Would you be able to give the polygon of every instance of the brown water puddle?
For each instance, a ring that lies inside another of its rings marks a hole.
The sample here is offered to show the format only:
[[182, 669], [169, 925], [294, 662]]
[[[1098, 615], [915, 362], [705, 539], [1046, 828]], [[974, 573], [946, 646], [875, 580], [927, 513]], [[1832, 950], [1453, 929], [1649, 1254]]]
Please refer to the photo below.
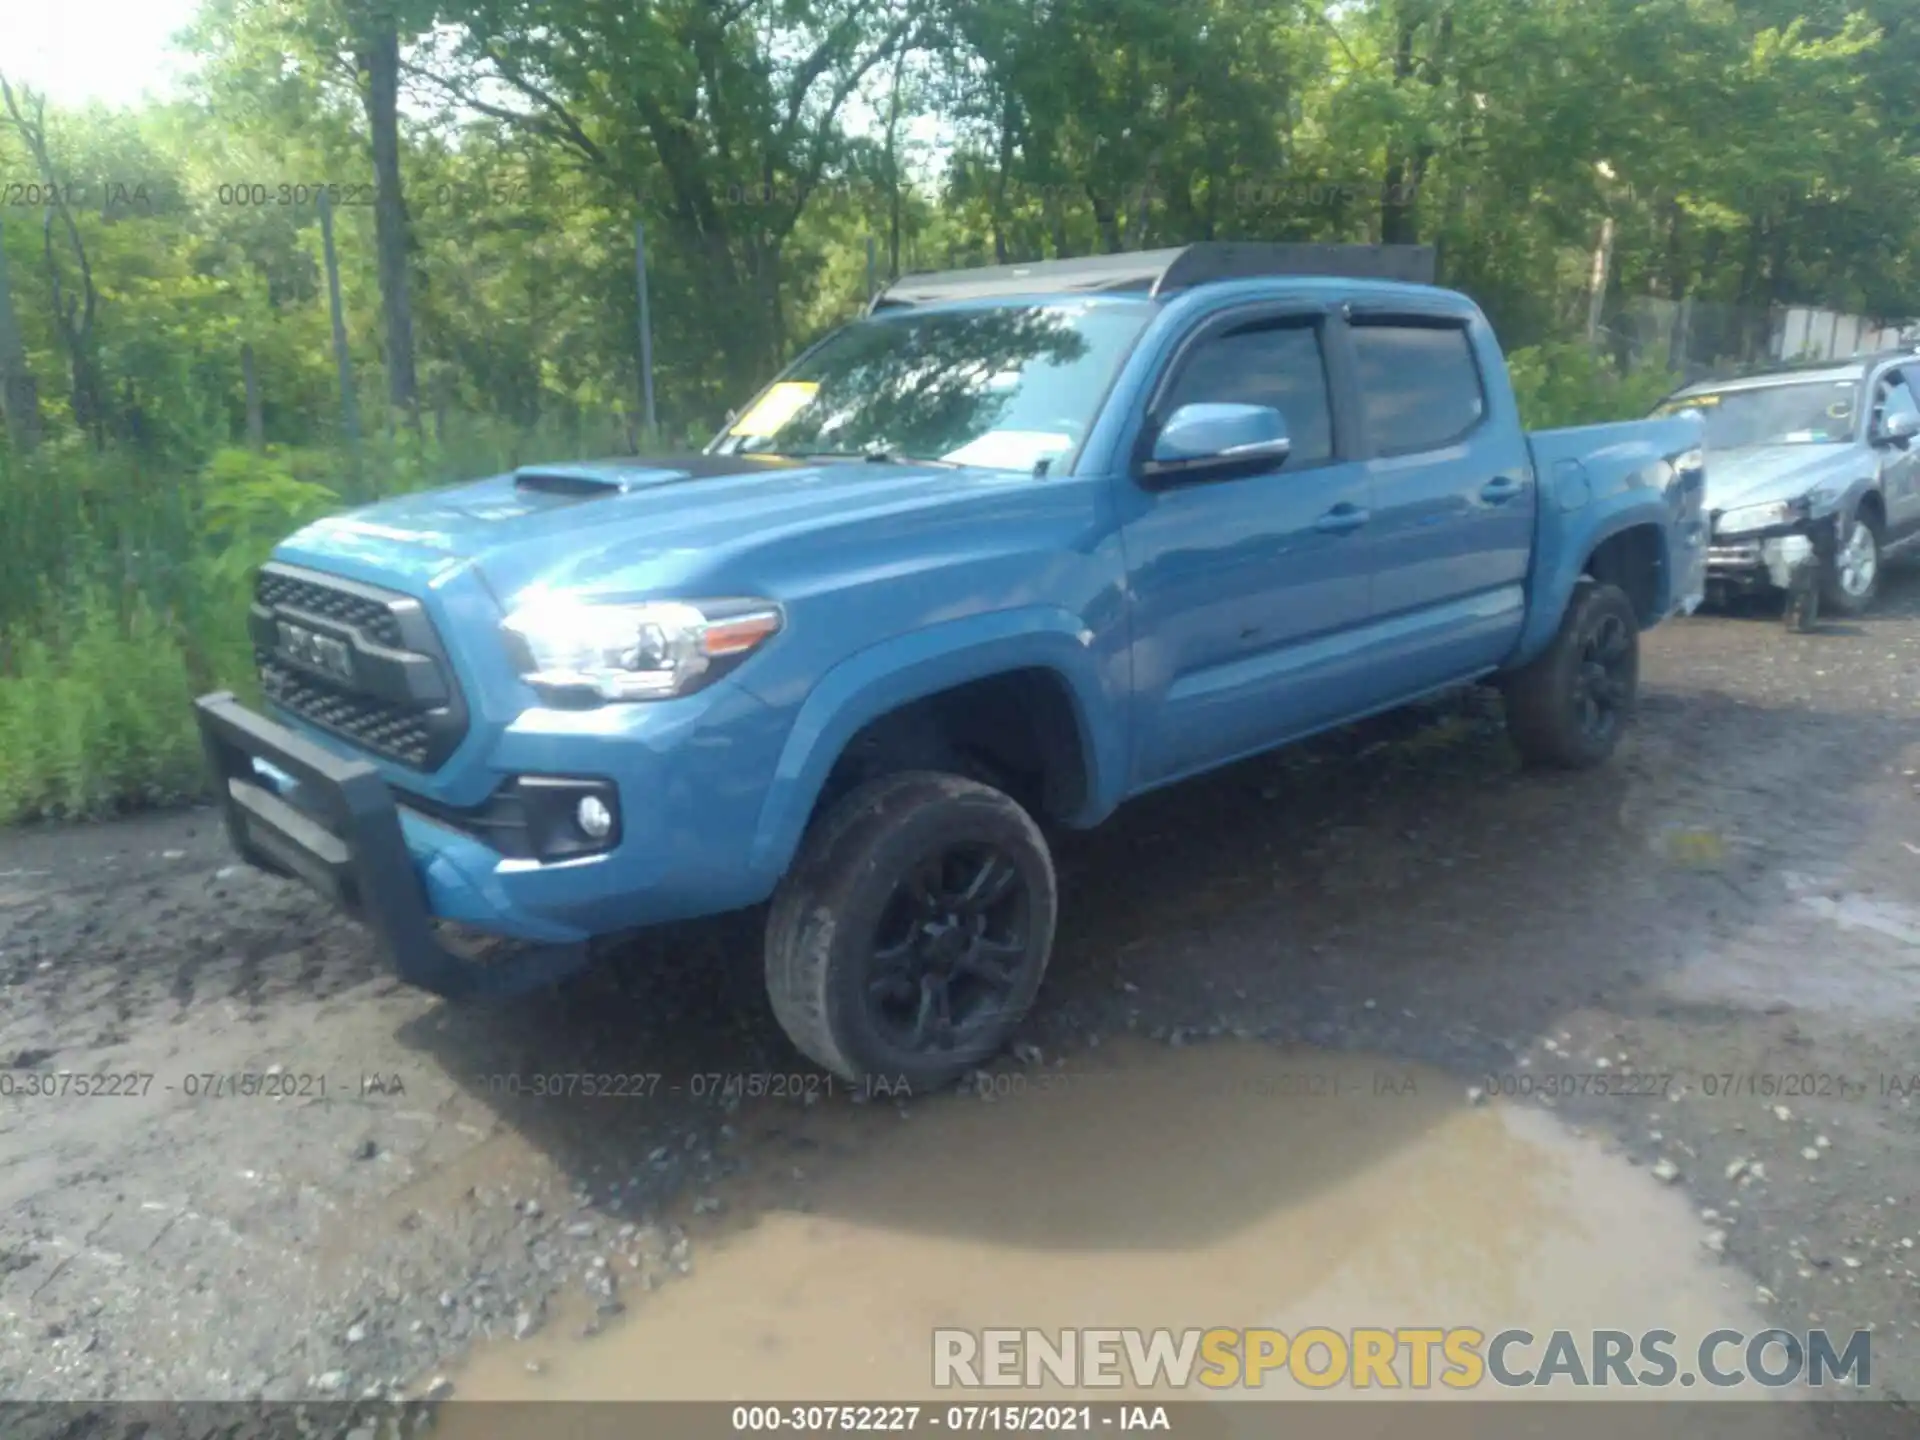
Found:
[[[726, 1194], [730, 1220], [685, 1219], [695, 1242], [693, 1273], [651, 1294], [626, 1291], [633, 1313], [587, 1341], [563, 1314], [530, 1340], [481, 1349], [455, 1377], [462, 1400], [791, 1399], [931, 1400], [932, 1331], [937, 1327], [1069, 1327], [1353, 1326], [1675, 1330], [1683, 1359], [1691, 1339], [1715, 1328], [1765, 1329], [1745, 1299], [1750, 1283], [1700, 1249], [1701, 1225], [1682, 1198], [1535, 1109], [1469, 1106], [1458, 1080], [1383, 1059], [1227, 1043], [1182, 1049], [1128, 1042], [1094, 1050], [1067, 1070], [1029, 1070], [996, 1102], [951, 1098], [916, 1103], [905, 1120], [890, 1103], [773, 1109], [739, 1122], [755, 1176]], [[808, 1212], [793, 1210], [795, 1164], [808, 1169]], [[1033, 1399], [1031, 1392], [939, 1393], [939, 1399]], [[444, 1416], [448, 1435], [464, 1434], [458, 1403]]]

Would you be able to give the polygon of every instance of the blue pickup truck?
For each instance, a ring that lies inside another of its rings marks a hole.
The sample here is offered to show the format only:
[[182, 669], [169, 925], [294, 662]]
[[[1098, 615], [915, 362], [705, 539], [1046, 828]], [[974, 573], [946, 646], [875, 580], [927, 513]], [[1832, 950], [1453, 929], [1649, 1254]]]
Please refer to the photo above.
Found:
[[[946, 1082], [998, 1051], [1033, 1001], [1054, 943], [1058, 898], [1047, 833], [1097, 824], [1134, 796], [1331, 727], [1472, 681], [1502, 688], [1512, 741], [1530, 762], [1586, 768], [1610, 755], [1635, 704], [1640, 633], [1702, 597], [1706, 543], [1699, 414], [1527, 434], [1490, 325], [1469, 298], [1430, 285], [1432, 253], [1420, 247], [1211, 246], [907, 277], [795, 361], [697, 457], [537, 466], [324, 519], [287, 539], [260, 573], [248, 620], [268, 715], [217, 693], [196, 706], [232, 843], [254, 865], [309, 882], [373, 931], [399, 976], [445, 996], [522, 993], [583, 965], [603, 936], [768, 903], [764, 968], [774, 1010], [799, 1050], [839, 1076], [924, 1086]], [[460, 928], [528, 943], [463, 948]]]

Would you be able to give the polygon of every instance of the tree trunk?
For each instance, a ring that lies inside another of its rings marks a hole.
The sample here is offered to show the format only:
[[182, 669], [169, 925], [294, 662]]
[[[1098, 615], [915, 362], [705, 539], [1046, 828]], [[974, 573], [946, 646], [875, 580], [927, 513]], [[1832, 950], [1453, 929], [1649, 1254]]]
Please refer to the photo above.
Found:
[[420, 424], [415, 366], [409, 278], [409, 225], [400, 176], [397, 107], [399, 68], [399, 41], [393, 9], [387, 5], [374, 5], [370, 11], [357, 62], [367, 78], [363, 96], [369, 127], [375, 178], [375, 218], [378, 276], [385, 322], [389, 400], [393, 408], [404, 413], [416, 431]]
[[248, 446], [257, 452], [264, 449], [264, 424], [254, 349], [250, 342], [241, 346], [240, 356], [244, 383]]
[[352, 375], [333, 225], [331, 206], [324, 187], [318, 187], [317, 202], [322, 234], [324, 267], [327, 281], [332, 337], [340, 395], [342, 430], [349, 447], [356, 447], [359, 436], [357, 403]]
[[1158, 159], [1148, 166], [1146, 177], [1138, 191], [1136, 207], [1124, 241], [1124, 248], [1129, 251], [1137, 251], [1143, 248], [1151, 217], [1152, 204], [1158, 197]]
[[1769, 229], [1769, 219], [1764, 215], [1754, 215], [1749, 222], [1746, 248], [1742, 259], [1736, 301], [1740, 311], [1736, 321], [1740, 357], [1743, 361], [1755, 358], [1754, 336], [1766, 325], [1754, 323], [1756, 314], [1765, 316], [1758, 292]]
[[1666, 202], [1665, 267], [1668, 299], [1681, 302], [1686, 296], [1689, 284], [1686, 262], [1684, 211], [1677, 199], [1671, 199]]
[[1123, 248], [1119, 226], [1119, 218], [1115, 206], [1090, 184], [1083, 187], [1091, 204], [1103, 252], [1109, 254], [1120, 253]]
[[888, 237], [889, 281], [899, 279], [903, 203], [898, 152], [898, 129], [901, 118], [901, 83], [905, 59], [903, 55], [895, 63], [890, 95], [889, 110], [885, 141], [885, 159], [888, 187]]
[[1196, 232], [1198, 224], [1192, 193], [1193, 175], [1182, 170], [1172, 176], [1165, 194], [1165, 235], [1169, 243], [1184, 244], [1199, 238]]
[[[55, 324], [68, 355], [71, 381], [71, 406], [76, 425], [91, 436], [97, 449], [105, 445], [106, 404], [102, 392], [93, 338], [97, 296], [88, 255], [47, 142], [45, 127], [45, 97], [23, 89], [18, 97], [4, 76], [0, 75], [0, 96], [8, 115], [33, 158], [50, 196], [43, 215], [43, 251]], [[78, 272], [78, 294], [67, 294], [55, 239], [56, 217]]]
[[[1379, 211], [1379, 237], [1382, 244], [1405, 244], [1415, 242], [1417, 229], [1413, 211], [1406, 194], [1410, 163], [1407, 153], [1397, 140], [1389, 140], [1383, 178], [1383, 189]], [[1396, 87], [1404, 86], [1411, 80], [1415, 63], [1413, 50], [1416, 22], [1404, 9], [1399, 16], [1393, 62], [1393, 76]]]
[[1006, 237], [1006, 192], [1009, 181], [1014, 144], [1015, 100], [1010, 85], [1004, 92], [1000, 118], [998, 152], [992, 204], [992, 237], [996, 264], [1009, 264], [1010, 257]]
[[1615, 233], [1615, 220], [1610, 216], [1603, 220], [1599, 241], [1594, 252], [1590, 286], [1589, 310], [1586, 331], [1589, 344], [1597, 343], [1604, 313], [1604, 306], [1608, 290]]
[[30, 452], [38, 445], [41, 435], [41, 421], [36, 383], [28, 367], [22, 335], [12, 301], [9, 272], [4, 243], [4, 232], [0, 229], [0, 421], [4, 422], [12, 444], [23, 453]]
[[71, 408], [76, 425], [93, 439], [96, 449], [105, 448], [106, 403], [100, 392], [91, 339], [95, 295], [90, 270], [75, 230], [72, 241], [80, 259], [81, 295], [66, 294], [55, 239], [54, 220], [57, 212], [64, 214], [64, 207], [57, 203], [45, 208], [43, 223], [43, 253], [55, 322], [68, 352]]

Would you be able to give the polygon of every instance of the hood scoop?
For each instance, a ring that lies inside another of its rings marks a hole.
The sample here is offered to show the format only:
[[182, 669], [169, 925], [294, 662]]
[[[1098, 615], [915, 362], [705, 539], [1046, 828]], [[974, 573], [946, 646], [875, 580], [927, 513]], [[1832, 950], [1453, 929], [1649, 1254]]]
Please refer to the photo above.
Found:
[[[562, 466], [535, 466], [518, 469], [514, 476], [514, 489], [519, 493], [576, 501], [615, 496], [636, 488], [635, 478], [603, 470]], [[661, 471], [647, 472], [656, 484], [661, 477]]]

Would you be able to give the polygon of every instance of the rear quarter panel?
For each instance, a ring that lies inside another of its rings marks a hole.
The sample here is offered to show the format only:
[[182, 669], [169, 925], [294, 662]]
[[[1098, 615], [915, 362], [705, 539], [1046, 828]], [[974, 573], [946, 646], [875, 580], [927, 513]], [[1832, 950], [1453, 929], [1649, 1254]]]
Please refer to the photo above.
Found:
[[1666, 418], [1529, 432], [1527, 438], [1541, 486], [1537, 541], [1529, 588], [1529, 617], [1508, 668], [1527, 663], [1551, 642], [1588, 560], [1605, 541], [1637, 525], [1655, 525], [1663, 538], [1651, 625], [1675, 613], [1692, 611], [1703, 599], [1707, 529], [1704, 507], [1703, 420], [1693, 413]]

